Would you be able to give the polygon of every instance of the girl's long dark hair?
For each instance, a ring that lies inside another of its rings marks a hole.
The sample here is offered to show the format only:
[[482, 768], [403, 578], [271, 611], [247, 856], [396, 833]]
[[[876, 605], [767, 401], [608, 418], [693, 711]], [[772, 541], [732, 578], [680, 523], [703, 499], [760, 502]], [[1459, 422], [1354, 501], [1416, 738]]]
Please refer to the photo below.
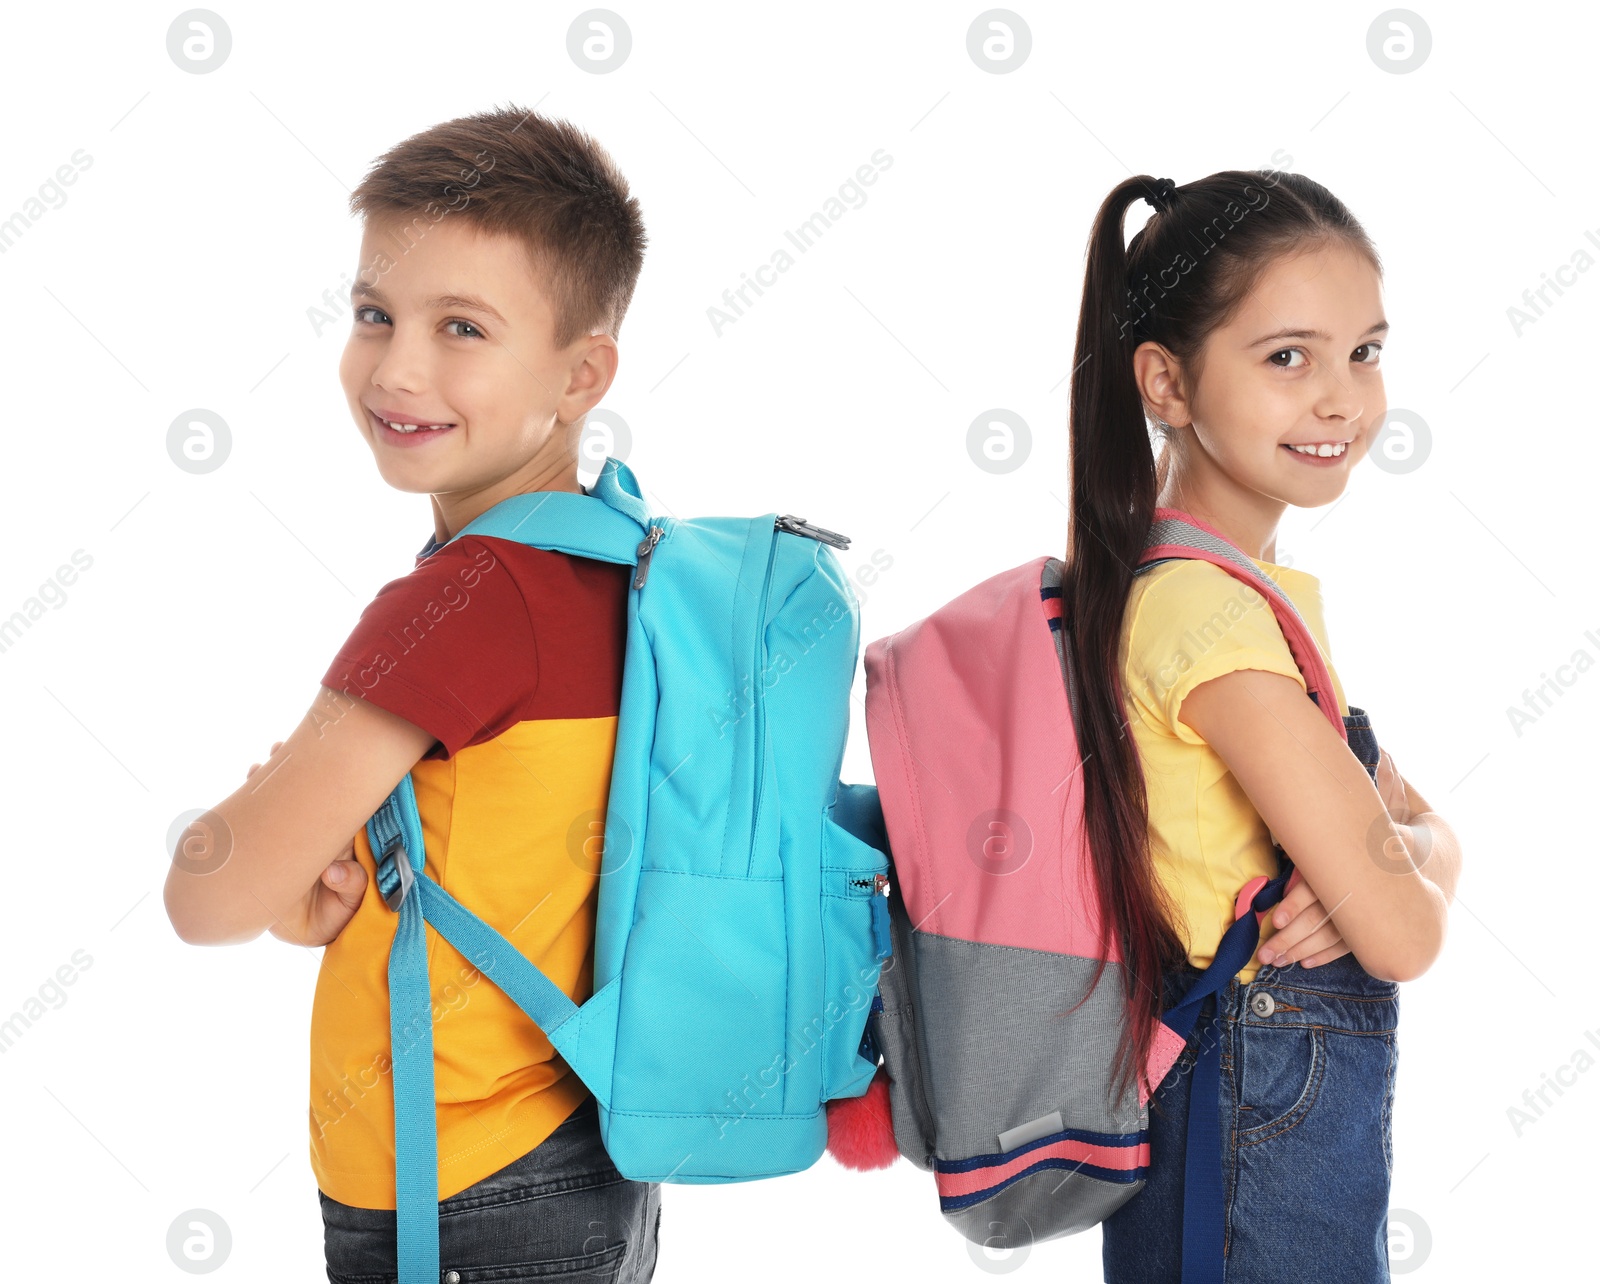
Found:
[[1153, 1094], [1146, 1072], [1155, 1026], [1163, 1009], [1162, 974], [1185, 960], [1179, 917], [1153, 866], [1143, 772], [1127, 722], [1119, 664], [1124, 613], [1157, 503], [1156, 459], [1131, 358], [1139, 343], [1157, 342], [1177, 360], [1185, 393], [1192, 393], [1204, 340], [1228, 319], [1267, 266], [1277, 258], [1342, 240], [1382, 267], [1371, 241], [1346, 207], [1323, 186], [1301, 175], [1273, 170], [1229, 170], [1175, 188], [1170, 201], [1124, 246], [1123, 219], [1131, 202], [1158, 195], [1158, 179], [1144, 174], [1122, 182], [1104, 199], [1091, 232], [1073, 366], [1070, 403], [1071, 506], [1062, 586], [1063, 615], [1077, 701], [1076, 733], [1082, 760], [1085, 818], [1099, 889], [1102, 930], [1120, 945], [1129, 1016], [1114, 1066], [1113, 1099], [1127, 1090], [1135, 1072]]

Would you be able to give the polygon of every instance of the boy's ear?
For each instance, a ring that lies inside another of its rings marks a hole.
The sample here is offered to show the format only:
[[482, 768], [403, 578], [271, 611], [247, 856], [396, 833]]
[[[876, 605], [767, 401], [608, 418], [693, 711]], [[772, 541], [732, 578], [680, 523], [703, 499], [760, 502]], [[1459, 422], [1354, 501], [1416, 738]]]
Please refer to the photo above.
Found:
[[608, 333], [598, 332], [582, 341], [572, 365], [567, 388], [562, 400], [559, 417], [566, 422], [578, 421], [603, 399], [615, 377], [618, 366], [619, 352], [615, 341]]

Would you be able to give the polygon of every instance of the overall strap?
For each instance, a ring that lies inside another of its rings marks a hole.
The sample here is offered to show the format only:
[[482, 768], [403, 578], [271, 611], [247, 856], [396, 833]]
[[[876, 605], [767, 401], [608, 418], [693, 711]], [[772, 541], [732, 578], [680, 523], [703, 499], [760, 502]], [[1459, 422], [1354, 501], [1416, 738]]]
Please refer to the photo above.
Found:
[[1162, 1022], [1187, 1041], [1198, 1022], [1200, 1032], [1197, 1059], [1190, 1076], [1184, 1186], [1182, 1284], [1223, 1284], [1225, 1205], [1221, 1163], [1222, 1141], [1219, 1116], [1221, 1087], [1220, 1025], [1214, 1011], [1231, 980], [1251, 959], [1259, 942], [1260, 915], [1276, 905], [1296, 871], [1285, 857], [1283, 870], [1257, 891], [1247, 907], [1255, 912], [1241, 912], [1224, 934], [1213, 959], [1182, 1000], [1165, 1014]]

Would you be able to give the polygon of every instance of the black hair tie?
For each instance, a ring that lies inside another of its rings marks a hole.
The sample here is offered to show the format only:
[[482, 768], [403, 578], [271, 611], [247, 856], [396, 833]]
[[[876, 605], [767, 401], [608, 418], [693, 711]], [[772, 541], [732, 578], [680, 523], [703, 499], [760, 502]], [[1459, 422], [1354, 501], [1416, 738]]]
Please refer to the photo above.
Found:
[[1157, 181], [1155, 192], [1146, 197], [1147, 202], [1159, 212], [1169, 209], [1174, 203], [1176, 185], [1171, 178], [1162, 178]]

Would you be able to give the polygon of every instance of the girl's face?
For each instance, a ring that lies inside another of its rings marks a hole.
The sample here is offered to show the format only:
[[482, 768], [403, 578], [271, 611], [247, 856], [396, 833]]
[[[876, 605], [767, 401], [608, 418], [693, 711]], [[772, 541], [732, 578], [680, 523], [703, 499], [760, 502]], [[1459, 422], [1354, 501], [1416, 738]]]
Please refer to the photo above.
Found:
[[[1230, 321], [1208, 336], [1190, 397], [1165, 400], [1167, 422], [1187, 425], [1174, 433], [1174, 467], [1169, 471], [1163, 502], [1214, 514], [1242, 531], [1259, 532], [1268, 543], [1283, 506], [1320, 507], [1342, 495], [1352, 470], [1367, 451], [1388, 410], [1379, 358], [1388, 324], [1384, 319], [1380, 277], [1366, 257], [1339, 241], [1273, 262], [1251, 289]], [[1295, 445], [1323, 453], [1307, 455], [1294, 450]]]

